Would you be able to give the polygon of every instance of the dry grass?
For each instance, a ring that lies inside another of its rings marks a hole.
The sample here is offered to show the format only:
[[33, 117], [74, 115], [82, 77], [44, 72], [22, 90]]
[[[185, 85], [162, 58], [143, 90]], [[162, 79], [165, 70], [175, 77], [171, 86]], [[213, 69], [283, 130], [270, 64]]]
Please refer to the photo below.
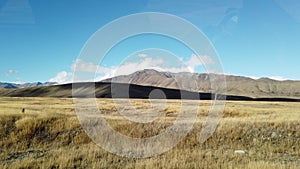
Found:
[[[256, 102], [227, 102], [222, 119], [214, 135], [203, 144], [198, 143], [198, 134], [210, 108], [210, 101], [200, 101], [200, 108], [197, 121], [192, 131], [176, 146], [171, 150], [158, 156], [144, 159], [136, 159], [121, 157], [107, 152], [95, 144], [85, 133], [81, 127], [72, 105], [72, 99], [40, 98], [0, 98], [0, 168], [250, 168], [259, 169], [263, 168], [270, 169], [300, 168], [300, 103]], [[128, 121], [118, 113], [119, 109], [111, 99], [97, 99], [99, 108], [111, 126], [116, 130], [125, 135], [138, 138], [152, 136], [161, 132], [175, 120], [180, 110], [180, 101], [172, 100], [165, 103], [160, 107], [154, 107], [160, 114], [159, 118], [150, 123], [141, 124]], [[151, 103], [145, 100], [131, 100], [132, 105], [143, 115], [152, 115], [143, 110], [151, 108]], [[245, 154], [235, 154], [234, 150], [246, 150]], [[199, 103], [196, 101], [186, 101], [192, 106]], [[22, 108], [25, 108], [25, 113], [22, 113]]]

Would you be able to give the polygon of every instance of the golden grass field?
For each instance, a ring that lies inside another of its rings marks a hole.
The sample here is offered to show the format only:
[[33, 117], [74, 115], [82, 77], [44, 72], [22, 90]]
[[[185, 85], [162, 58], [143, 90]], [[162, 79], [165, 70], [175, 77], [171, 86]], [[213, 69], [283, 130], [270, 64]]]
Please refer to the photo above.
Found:
[[[238, 168], [273, 169], [300, 168], [300, 103], [268, 102], [227, 102], [222, 118], [214, 135], [204, 143], [199, 143], [198, 135], [210, 107], [210, 101], [186, 101], [189, 102], [199, 102], [200, 108], [197, 121], [189, 135], [168, 152], [152, 157], [141, 159], [121, 157], [107, 152], [95, 144], [86, 134], [81, 127], [72, 104], [73, 99], [43, 98], [9, 98], [1, 97], [0, 102], [0, 168], [129, 168], [171, 168]], [[160, 132], [174, 121], [180, 109], [180, 100], [169, 100], [164, 106], [163, 111], [158, 120], [149, 124], [138, 124], [130, 122], [120, 115], [112, 99], [97, 99], [98, 106], [113, 129], [125, 135], [138, 138], [152, 136]], [[144, 109], [148, 109], [150, 104], [145, 100], [130, 100], [136, 109], [142, 113]], [[234, 150], [245, 150], [246, 154], [235, 154]], [[22, 108], [25, 108], [25, 113], [22, 113]]]

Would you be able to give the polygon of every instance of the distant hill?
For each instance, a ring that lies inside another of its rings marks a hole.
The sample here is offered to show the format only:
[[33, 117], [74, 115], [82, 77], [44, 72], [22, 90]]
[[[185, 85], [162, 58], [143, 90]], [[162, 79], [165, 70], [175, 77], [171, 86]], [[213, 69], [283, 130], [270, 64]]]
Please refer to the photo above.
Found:
[[[209, 99], [213, 96], [211, 88], [210, 79], [212, 78], [217, 79], [221, 75], [213, 74], [179, 73], [161, 72], [151, 69], [148, 69], [128, 75], [118, 76], [95, 83], [95, 93], [88, 93], [87, 88], [94, 84], [90, 82], [82, 83], [75, 83], [73, 87], [77, 97], [90, 97], [109, 98], [113, 97], [118, 98], [149, 98], [149, 96], [155, 98], [161, 98], [165, 97], [169, 99], [179, 99], [183, 97], [189, 99]], [[217, 93], [222, 96], [226, 96], [228, 100], [249, 100], [272, 101], [299, 101], [300, 97], [300, 81], [278, 81], [266, 78], [262, 78], [257, 80], [245, 77], [238, 76], [226, 75], [225, 77], [227, 85], [227, 93]], [[0, 96], [27, 97], [72, 97], [72, 84], [54, 85], [51, 83], [44, 83], [28, 84], [21, 87], [19, 86], [14, 86], [14, 84], [0, 83], [4, 87], [0, 88]], [[163, 92], [159, 92], [154, 95], [150, 93], [156, 89]], [[181, 90], [180, 85], [182, 81], [185, 86], [184, 90]], [[196, 82], [197, 86], [190, 85]]]
[[[262, 78], [257, 80], [246, 77], [239, 76], [225, 75], [226, 83], [226, 94], [244, 96], [256, 98], [260, 97], [293, 98], [300, 98], [300, 81], [293, 81], [289, 80], [285, 81], [278, 81], [267, 78]], [[124, 83], [128, 83], [147, 86], [153, 86], [167, 88], [176, 89], [180, 88], [177, 82], [187, 81], [192, 83], [191, 84], [196, 82], [198, 84], [197, 88], [190, 87], [186, 87], [192, 91], [199, 92], [211, 92], [211, 86], [210, 79], [220, 76], [216, 74], [204, 74], [190, 73], [184, 72], [180, 73], [160, 72], [155, 70], [149, 69], [139, 71], [129, 75], [124, 75], [104, 80], [102, 82]]]
[[[68, 84], [51, 86], [33, 87], [17, 89], [0, 89], [0, 96], [19, 97], [63, 97], [72, 98], [72, 89], [73, 87], [75, 93], [75, 97], [83, 98], [88, 97], [109, 98], [113, 97], [120, 98], [149, 98], [149, 94], [156, 89], [164, 92], [167, 99], [177, 99], [181, 97], [181, 93], [184, 93], [185, 97], [192, 100], [191, 96], [195, 96], [194, 98], [200, 97], [198, 93], [187, 91], [181, 91], [174, 89], [167, 89], [158, 87], [146, 86], [141, 86], [132, 84], [114, 83], [114, 84], [102, 82], [98, 82], [94, 84], [90, 82], [83, 83], [76, 83], [72, 86], [72, 84]], [[90, 93], [88, 89], [95, 84], [95, 93]], [[209, 99], [211, 96], [210, 92], [206, 94], [203, 94], [202, 98]], [[152, 98], [163, 98], [157, 95]], [[123, 92], [127, 90], [129, 92]]]
[[[99, 82], [95, 83], [88, 82], [84, 83], [75, 83], [73, 87], [72, 84], [68, 84], [51, 86], [31, 87], [27, 88], [15, 89], [0, 89], [0, 96], [3, 97], [55, 97], [72, 98], [72, 88], [74, 91], [76, 99], [77, 98], [97, 97], [98, 98], [137, 98], [146, 99], [150, 98], [155, 99], [192, 99], [211, 100], [216, 95], [209, 93], [201, 93], [182, 90], [174, 89], [170, 89], [158, 87], [150, 86], [143, 86], [131, 84], [119, 83]], [[299, 102], [300, 99], [292, 98], [253, 98], [245, 96], [233, 95], [219, 95], [219, 99], [235, 100], [254, 101], [286, 101]], [[95, 93], [91, 93], [88, 89], [92, 86], [95, 86]], [[158, 94], [152, 94], [153, 91], [159, 91]]]
[[55, 82], [47, 82], [43, 83], [39, 82], [29, 83], [3, 83], [0, 82], [0, 88], [12, 89], [19, 88], [35, 87], [36, 86], [48, 86], [57, 85], [57, 83]]

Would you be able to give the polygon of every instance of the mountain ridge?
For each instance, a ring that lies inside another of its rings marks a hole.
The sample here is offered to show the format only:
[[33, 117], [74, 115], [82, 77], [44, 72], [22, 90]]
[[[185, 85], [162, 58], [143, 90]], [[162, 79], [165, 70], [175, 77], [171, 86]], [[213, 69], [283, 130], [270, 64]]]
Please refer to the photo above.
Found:
[[[180, 89], [180, 82], [184, 82], [186, 85], [186, 81], [193, 82], [193, 81], [197, 83], [197, 85], [191, 85], [187, 87], [192, 91], [197, 92], [212, 92], [210, 79], [215, 78], [216, 87], [217, 85], [224, 82], [217, 80], [222, 80], [222, 75], [225, 79], [226, 83], [226, 92], [221, 94], [237, 95], [253, 97], [253, 98], [260, 97], [288, 97], [286, 98], [300, 97], [300, 81], [296, 81], [290, 80], [280, 81], [268, 78], [253, 79], [248, 77], [229, 75], [212, 74], [204, 73], [200, 74], [196, 73], [180, 72], [182, 73], [161, 72], [154, 70], [145, 69], [147, 70], [138, 71], [133, 73], [129, 75], [123, 75], [103, 80], [102, 82], [123, 83], [130, 83], [139, 85], [150, 86], [154, 86], [166, 88], [176, 89]], [[179, 81], [179, 86], [176, 81]]]
[[[245, 97], [255, 99], [267, 98], [268, 99], [272, 98], [275, 99], [283, 98], [288, 99], [300, 99], [300, 81], [294, 81], [290, 80], [282, 81], [278, 81], [268, 78], [254, 79], [242, 76], [226, 75], [202, 73], [203, 74], [184, 72], [177, 73], [163, 72], [151, 69], [147, 69], [138, 71], [131, 74], [118, 76], [94, 83], [100, 88], [95, 90], [99, 92], [95, 94], [100, 97], [104, 97], [104, 95], [110, 95], [112, 85], [113, 86], [118, 86], [122, 87], [128, 85], [135, 85], [135, 90], [142, 94], [143, 90], [148, 91], [149, 88], [158, 88], [163, 91], [172, 90], [193, 92], [196, 93], [211, 93], [215, 91], [212, 90], [211, 79], [215, 83], [217, 87], [223, 88], [227, 90], [216, 92], [225, 96], [232, 96]], [[49, 83], [35, 83], [22, 88], [18, 87], [13, 87], [9, 89], [0, 89], [0, 96], [20, 96], [65, 97], [71, 97], [72, 84], [63, 84]], [[222, 80], [226, 80], [226, 87], [221, 85]], [[99, 94], [100, 89], [101, 91], [103, 95]], [[147, 97], [143, 93], [142, 97]], [[78, 84], [84, 84], [83, 82]]]
[[[216, 96], [220, 100], [245, 101], [267, 101], [290, 102], [300, 102], [300, 98], [263, 98], [265, 97], [258, 98], [254, 98], [246, 96], [232, 95], [224, 95], [220, 94], [216, 95], [212, 93], [200, 93], [183, 90], [163, 88], [159, 87], [149, 86], [143, 86], [132, 84], [119, 83], [97, 82], [84, 82], [80, 83], [66, 84], [61, 85], [49, 86], [39, 86], [26, 88], [12, 89], [0, 89], [0, 97], [43, 97], [66, 98], [124, 98], [147, 99], [149, 98], [154, 99], [174, 99], [197, 100], [213, 100]], [[152, 91], [159, 91], [164, 93], [162, 98], [160, 94], [155, 94], [151, 96]], [[95, 85], [95, 90], [86, 90], [94, 87]]]
[[14, 83], [4, 82], [0, 82], [0, 88], [13, 89], [20, 88], [24, 88], [38, 86], [49, 86], [56, 85], [59, 83], [53, 82], [43, 82], [45, 83], [40, 82], [24, 83]]

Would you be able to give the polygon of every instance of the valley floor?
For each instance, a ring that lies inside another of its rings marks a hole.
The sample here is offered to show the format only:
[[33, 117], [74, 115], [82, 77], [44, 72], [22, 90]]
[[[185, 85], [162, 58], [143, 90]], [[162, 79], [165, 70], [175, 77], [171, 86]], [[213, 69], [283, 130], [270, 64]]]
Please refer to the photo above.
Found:
[[[203, 143], [199, 143], [198, 134], [207, 117], [210, 107], [210, 101], [185, 101], [191, 110], [197, 106], [199, 107], [197, 119], [190, 133], [172, 149], [160, 155], [142, 159], [121, 157], [108, 152], [98, 146], [89, 138], [80, 125], [74, 108], [72, 99], [42, 98], [0, 97], [0, 168], [171, 168], [236, 168], [271, 169], [300, 168], [300, 103], [272, 102], [243, 102], [239, 101], [227, 102], [220, 122], [213, 136]], [[160, 133], [167, 127], [173, 124], [180, 112], [182, 103], [178, 100], [159, 100], [153, 101], [133, 99], [129, 101], [132, 107], [143, 115], [151, 117], [151, 112], [145, 110], [151, 109], [151, 104], [156, 103], [161, 105], [154, 108], [153, 116], [159, 112], [159, 118], [150, 123], [132, 123], [118, 113], [121, 109], [126, 111], [126, 107], [115, 106], [116, 102], [125, 100], [96, 99], [99, 109], [111, 127], [122, 134], [130, 137], [139, 138], [151, 137]], [[236, 150], [242, 150], [242, 153], [235, 153]]]

